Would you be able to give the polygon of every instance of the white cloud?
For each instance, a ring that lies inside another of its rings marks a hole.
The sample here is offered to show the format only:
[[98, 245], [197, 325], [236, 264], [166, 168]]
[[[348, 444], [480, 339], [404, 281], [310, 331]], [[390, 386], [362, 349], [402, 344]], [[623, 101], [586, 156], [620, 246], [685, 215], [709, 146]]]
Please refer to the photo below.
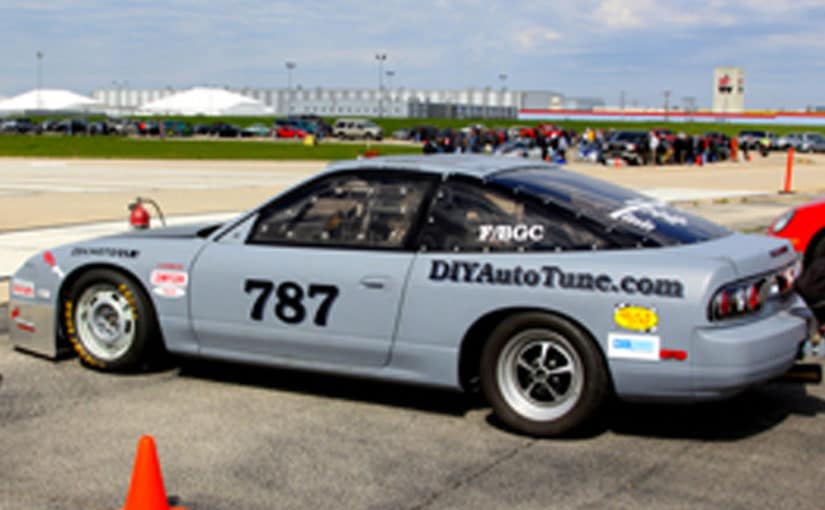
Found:
[[644, 20], [645, 12], [651, 8], [651, 2], [647, 0], [629, 2], [625, 0], [603, 0], [598, 6], [595, 11], [596, 21], [611, 29], [625, 30], [641, 28], [646, 28], [648, 24], [648, 20]]
[[544, 27], [534, 27], [524, 30], [519, 30], [512, 35], [513, 41], [518, 49], [525, 51], [529, 51], [534, 50], [561, 38], [561, 34], [554, 30]]

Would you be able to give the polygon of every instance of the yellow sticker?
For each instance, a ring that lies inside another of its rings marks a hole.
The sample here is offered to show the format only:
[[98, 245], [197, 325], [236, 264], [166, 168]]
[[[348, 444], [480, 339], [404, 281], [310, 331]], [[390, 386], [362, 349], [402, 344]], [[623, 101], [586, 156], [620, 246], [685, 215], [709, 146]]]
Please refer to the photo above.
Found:
[[621, 305], [616, 308], [614, 312], [614, 320], [617, 325], [627, 330], [642, 332], [651, 332], [655, 330], [659, 320], [658, 316], [655, 309], [630, 305]]

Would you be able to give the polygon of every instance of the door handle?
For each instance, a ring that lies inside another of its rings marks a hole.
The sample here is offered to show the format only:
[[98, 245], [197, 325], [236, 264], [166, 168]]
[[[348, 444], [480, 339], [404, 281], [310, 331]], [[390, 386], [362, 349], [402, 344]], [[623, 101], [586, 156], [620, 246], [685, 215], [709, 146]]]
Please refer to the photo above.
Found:
[[360, 280], [360, 284], [364, 287], [368, 289], [375, 290], [380, 290], [388, 287], [390, 280], [387, 276], [366, 276]]

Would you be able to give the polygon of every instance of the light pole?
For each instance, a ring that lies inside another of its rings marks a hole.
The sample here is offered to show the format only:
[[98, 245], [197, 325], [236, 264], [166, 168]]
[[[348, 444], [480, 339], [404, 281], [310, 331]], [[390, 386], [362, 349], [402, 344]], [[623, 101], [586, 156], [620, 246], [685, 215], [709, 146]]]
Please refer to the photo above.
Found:
[[668, 119], [669, 102], [671, 91], [672, 90], [666, 89], [664, 91], [664, 117], [666, 122]]
[[297, 64], [293, 61], [288, 61], [285, 63], [287, 71], [287, 115], [291, 114], [292, 106], [292, 72], [295, 68]]
[[393, 70], [388, 70], [386, 71], [387, 81], [387, 95], [390, 102], [391, 104], [393, 100], [392, 93], [392, 79], [395, 75], [395, 71]]
[[42, 109], [41, 93], [42, 81], [42, 60], [44, 55], [42, 51], [37, 51], [36, 54], [36, 100], [38, 109]]
[[506, 81], [509, 76], [505, 73], [499, 73], [498, 77], [501, 83], [500, 99], [499, 103], [499, 107], [504, 107], [505, 105], [506, 85]]
[[379, 118], [383, 116], [383, 104], [382, 100], [383, 88], [383, 63], [387, 58], [387, 53], [378, 53], [374, 56], [378, 62], [379, 66], [378, 75], [379, 82], [378, 87], [378, 108]]

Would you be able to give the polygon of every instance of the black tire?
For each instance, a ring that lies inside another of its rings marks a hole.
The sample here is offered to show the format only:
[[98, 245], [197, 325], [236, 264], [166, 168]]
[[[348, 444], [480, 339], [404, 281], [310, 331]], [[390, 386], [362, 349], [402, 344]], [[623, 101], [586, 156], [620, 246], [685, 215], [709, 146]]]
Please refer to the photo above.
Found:
[[803, 268], [807, 268], [812, 264], [814, 260], [823, 259], [825, 258], [825, 230], [821, 230], [813, 236], [805, 253], [803, 261]]
[[105, 371], [130, 371], [140, 368], [154, 357], [156, 361], [162, 352], [162, 343], [154, 310], [148, 298], [140, 286], [120, 272], [106, 269], [95, 269], [82, 274], [73, 285], [65, 301], [62, 319], [67, 337], [83, 363], [88, 366]]
[[596, 416], [610, 392], [609, 375], [600, 351], [593, 341], [579, 328], [563, 318], [543, 313], [533, 312], [512, 315], [500, 323], [493, 331], [482, 351], [480, 370], [482, 390], [497, 417], [507, 426], [521, 433], [541, 437], [560, 436], [581, 428]]

